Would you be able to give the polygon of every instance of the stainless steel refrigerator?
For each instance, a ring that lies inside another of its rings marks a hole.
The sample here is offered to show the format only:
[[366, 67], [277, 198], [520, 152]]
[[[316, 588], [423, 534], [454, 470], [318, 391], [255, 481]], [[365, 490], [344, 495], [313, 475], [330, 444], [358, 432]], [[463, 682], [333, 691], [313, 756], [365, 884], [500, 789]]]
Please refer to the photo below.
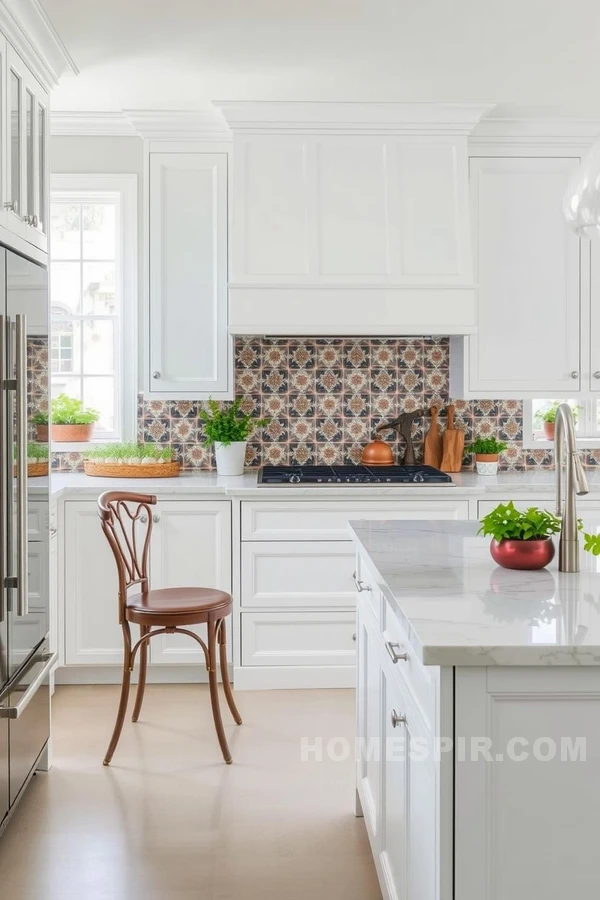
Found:
[[49, 674], [55, 660], [49, 649], [49, 603], [48, 522], [49, 476], [28, 477], [28, 443], [36, 437], [32, 420], [36, 412], [48, 412], [48, 370], [49, 340], [48, 275], [45, 267], [0, 246], [0, 832], [35, 768], [44, 763], [50, 728], [50, 703]]

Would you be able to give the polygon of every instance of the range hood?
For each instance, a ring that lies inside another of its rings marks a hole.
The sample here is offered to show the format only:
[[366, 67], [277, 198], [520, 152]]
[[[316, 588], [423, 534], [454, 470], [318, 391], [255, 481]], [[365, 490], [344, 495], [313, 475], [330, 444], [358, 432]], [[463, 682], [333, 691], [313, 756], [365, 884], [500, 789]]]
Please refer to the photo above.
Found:
[[232, 334], [313, 335], [469, 334], [476, 330], [476, 291], [473, 279], [469, 206], [467, 137], [491, 106], [479, 104], [310, 103], [223, 103], [218, 104], [233, 135], [232, 232], [230, 236], [229, 319]]

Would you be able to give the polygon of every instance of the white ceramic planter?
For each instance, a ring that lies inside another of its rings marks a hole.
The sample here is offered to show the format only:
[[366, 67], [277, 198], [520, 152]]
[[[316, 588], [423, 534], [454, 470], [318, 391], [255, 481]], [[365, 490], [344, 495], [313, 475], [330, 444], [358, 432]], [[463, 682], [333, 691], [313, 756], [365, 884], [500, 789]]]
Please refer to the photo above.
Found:
[[224, 476], [238, 476], [243, 475], [247, 441], [233, 442], [227, 446], [220, 443], [215, 443], [215, 451], [217, 470], [217, 474]]
[[487, 459], [481, 460], [476, 457], [476, 464], [477, 474], [491, 476], [497, 475], [498, 469], [498, 456], [494, 459]]

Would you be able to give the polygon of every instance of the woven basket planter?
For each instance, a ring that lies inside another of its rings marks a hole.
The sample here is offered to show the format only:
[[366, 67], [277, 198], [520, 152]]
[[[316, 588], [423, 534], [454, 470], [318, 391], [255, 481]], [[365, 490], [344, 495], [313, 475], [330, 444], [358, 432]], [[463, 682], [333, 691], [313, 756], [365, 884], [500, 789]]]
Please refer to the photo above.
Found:
[[174, 462], [139, 464], [127, 464], [95, 462], [91, 460], [84, 460], [84, 471], [86, 475], [113, 478], [154, 478], [175, 477], [179, 476], [181, 467], [178, 462]]

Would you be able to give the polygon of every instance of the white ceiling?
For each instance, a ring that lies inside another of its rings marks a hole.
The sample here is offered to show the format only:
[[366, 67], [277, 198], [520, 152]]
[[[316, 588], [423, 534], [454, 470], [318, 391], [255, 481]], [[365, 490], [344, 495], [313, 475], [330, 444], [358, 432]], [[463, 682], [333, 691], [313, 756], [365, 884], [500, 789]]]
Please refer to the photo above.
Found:
[[65, 75], [51, 100], [55, 110], [192, 109], [220, 99], [267, 100], [492, 101], [503, 105], [500, 111], [510, 115], [515, 104], [586, 117], [600, 117], [600, 77], [598, 59], [600, 40], [600, 4], [595, 0], [333, 0], [79, 0], [41, 0], [81, 72], [79, 76]]

